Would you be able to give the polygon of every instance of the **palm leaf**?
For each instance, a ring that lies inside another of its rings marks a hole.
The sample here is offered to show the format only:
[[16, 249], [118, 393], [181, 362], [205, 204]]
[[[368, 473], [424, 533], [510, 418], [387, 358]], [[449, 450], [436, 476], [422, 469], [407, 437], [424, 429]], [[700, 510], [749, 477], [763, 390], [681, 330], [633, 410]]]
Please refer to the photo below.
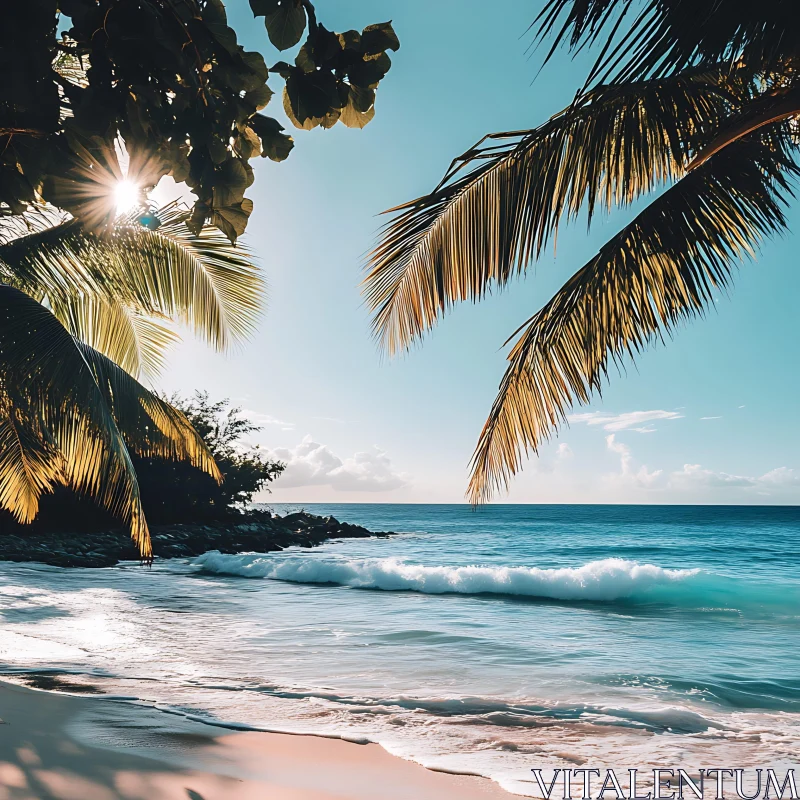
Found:
[[[148, 530], [141, 507], [138, 485], [126, 446], [94, 377], [76, 342], [50, 312], [26, 294], [12, 287], [0, 285], [0, 365], [4, 384], [32, 398], [36, 413], [54, 446], [64, 458], [64, 480], [77, 490], [92, 495], [100, 504], [125, 521], [142, 555], [149, 558], [151, 550]], [[19, 517], [22, 512], [12, 508]]]
[[567, 282], [552, 299], [524, 325], [508, 357], [510, 362], [473, 457], [469, 494], [473, 502], [485, 502], [496, 489], [507, 487], [510, 478], [520, 469], [523, 457], [551, 436], [574, 403], [587, 403], [594, 393], [600, 393], [610, 365], [637, 354], [650, 343], [670, 334], [678, 323], [701, 314], [713, 301], [714, 292], [729, 285], [736, 260], [750, 253], [762, 238], [785, 229], [783, 208], [792, 192], [789, 180], [799, 172], [780, 139], [741, 141], [727, 148], [658, 197]]
[[0, 507], [9, 511], [22, 523], [31, 523], [38, 513], [40, 495], [50, 490], [63, 477], [63, 460], [57, 450], [42, 429], [41, 420], [31, 411], [30, 402], [6, 384], [0, 393]]
[[682, 174], [687, 153], [702, 141], [703, 131], [721, 118], [739, 98], [717, 72], [689, 74], [621, 86], [601, 87], [576, 99], [571, 106], [532, 131], [491, 135], [454, 161], [441, 185], [431, 194], [394, 209], [397, 215], [384, 229], [381, 242], [372, 253], [364, 291], [373, 316], [374, 333], [390, 353], [406, 348], [457, 301], [481, 299], [493, 286], [502, 287], [522, 271], [556, 233], [562, 217], [575, 218], [584, 207], [590, 222], [597, 209], [628, 203], [663, 182]]
[[796, 26], [796, 4], [791, 0], [766, 0], [756, 3], [743, 3], [738, 0], [651, 0], [635, 4], [628, 0], [548, 0], [535, 22], [539, 41], [552, 35], [553, 42], [545, 58], [549, 60], [560, 45], [566, 42], [574, 52], [592, 45], [600, 45], [599, 55], [587, 79], [587, 86], [596, 80], [620, 82], [662, 76], [702, 64], [744, 64], [755, 70], [779, 69], [789, 61], [796, 60], [800, 54], [797, 38], [786, 34]]
[[[0, 383], [9, 399], [5, 407], [2, 436], [25, 455], [5, 457], [0, 465], [0, 480], [10, 480], [0, 491], [0, 503], [22, 519], [29, 519], [40, 494], [57, 481], [90, 496], [126, 523], [144, 558], [151, 557], [150, 538], [141, 505], [138, 485], [125, 440], [140, 454], [185, 459], [219, 479], [220, 475], [208, 449], [182, 413], [148, 391], [108, 358], [71, 336], [51, 312], [35, 300], [14, 287], [0, 286]], [[20, 429], [39, 445], [24, 441]]]
[[167, 320], [159, 320], [145, 314], [109, 296], [88, 295], [68, 297], [58, 301], [48, 301], [49, 308], [73, 336], [109, 357], [134, 377], [142, 376], [152, 378], [161, 372], [167, 350], [180, 339]]
[[700, 151], [688, 166], [689, 169], [695, 169], [725, 147], [762, 127], [779, 123], [788, 118], [800, 115], [800, 85], [786, 87], [784, 86], [765, 91], [724, 122], [719, 131], [709, 144]]
[[206, 444], [187, 419], [184, 413], [141, 385], [123, 369], [101, 353], [82, 342], [75, 343], [93, 374], [99, 390], [129, 448], [141, 456], [186, 461], [221, 482], [222, 476]]
[[[121, 221], [108, 236], [98, 236], [83, 228], [77, 220], [70, 220], [5, 241], [0, 247], [0, 271], [5, 281], [46, 302], [76, 336], [84, 332], [78, 321], [89, 322], [101, 312], [119, 317], [127, 309], [134, 314], [177, 319], [218, 349], [224, 350], [253, 331], [261, 306], [263, 282], [245, 247], [232, 245], [218, 230], [208, 228], [195, 235], [184, 225], [188, 213], [174, 202], [154, 213], [162, 222], [157, 231], [150, 230], [134, 220]], [[103, 346], [120, 345], [103, 352], [121, 362], [132, 357], [133, 349], [129, 338], [115, 341], [109, 334]], [[151, 329], [149, 342], [136, 342], [142, 354], [159, 343]], [[75, 305], [85, 301], [95, 305], [79, 313]], [[163, 352], [161, 348], [149, 358], [154, 365]], [[136, 326], [133, 321], [127, 324], [129, 337]], [[163, 336], [163, 347], [169, 344], [171, 337]]]

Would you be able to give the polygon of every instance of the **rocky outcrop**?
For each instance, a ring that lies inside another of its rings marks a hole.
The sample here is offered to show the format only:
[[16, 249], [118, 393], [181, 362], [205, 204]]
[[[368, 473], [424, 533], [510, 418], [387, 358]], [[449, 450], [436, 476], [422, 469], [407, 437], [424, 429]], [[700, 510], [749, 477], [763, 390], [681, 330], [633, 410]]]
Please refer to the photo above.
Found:
[[[155, 558], [193, 557], [213, 549], [228, 553], [277, 551], [292, 546], [312, 547], [335, 538], [364, 538], [374, 536], [390, 536], [391, 532], [372, 532], [361, 526], [340, 522], [331, 516], [322, 517], [301, 511], [281, 517], [264, 512], [255, 512], [204, 524], [180, 524], [152, 527], [151, 536]], [[137, 550], [125, 532], [117, 530], [91, 533], [32, 533], [28, 535], [0, 535], [0, 561], [36, 562], [65, 567], [108, 567], [127, 560], [139, 560]]]

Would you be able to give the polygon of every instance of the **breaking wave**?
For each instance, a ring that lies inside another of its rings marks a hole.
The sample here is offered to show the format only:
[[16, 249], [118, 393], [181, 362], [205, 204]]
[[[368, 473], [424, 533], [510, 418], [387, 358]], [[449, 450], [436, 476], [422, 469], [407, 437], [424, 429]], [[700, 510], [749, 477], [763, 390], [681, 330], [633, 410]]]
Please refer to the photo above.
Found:
[[657, 603], [687, 607], [734, 611], [746, 606], [792, 606], [799, 609], [797, 592], [772, 585], [748, 584], [698, 569], [669, 569], [618, 558], [596, 560], [579, 567], [548, 568], [509, 566], [424, 566], [392, 558], [374, 559], [333, 559], [306, 557], [275, 558], [264, 554], [228, 555], [213, 551], [198, 557], [194, 564], [209, 573], [310, 584], [323, 584], [387, 591], [408, 591], [430, 594], [497, 595], [547, 599], [560, 601]]

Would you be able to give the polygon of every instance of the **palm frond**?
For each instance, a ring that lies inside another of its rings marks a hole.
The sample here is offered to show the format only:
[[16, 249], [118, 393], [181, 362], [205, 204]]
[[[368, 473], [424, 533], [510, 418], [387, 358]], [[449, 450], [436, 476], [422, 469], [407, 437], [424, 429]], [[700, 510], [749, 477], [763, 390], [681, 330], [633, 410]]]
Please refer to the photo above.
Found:
[[436, 191], [393, 210], [397, 216], [383, 229], [381, 241], [371, 255], [365, 286], [366, 301], [373, 314], [374, 334], [390, 353], [407, 348], [456, 302], [479, 299], [494, 287], [502, 287], [527, 267], [557, 231], [562, 218], [573, 219], [585, 208], [590, 222], [597, 209], [627, 204], [661, 183], [681, 175], [689, 152], [702, 141], [703, 131], [721, 119], [738, 98], [718, 72], [702, 72], [625, 85], [601, 87], [586, 94], [538, 128], [522, 132], [493, 134], [456, 159]]
[[[64, 480], [77, 490], [91, 495], [103, 506], [126, 522], [133, 538], [144, 557], [149, 557], [151, 550], [148, 528], [142, 511], [137, 480], [125, 443], [93, 374], [76, 341], [46, 308], [18, 289], [0, 285], [0, 374], [5, 385], [30, 398], [35, 417], [47, 433], [47, 439], [63, 457]], [[12, 510], [21, 518], [23, 513], [20, 507]], [[40, 484], [44, 485], [46, 476], [40, 471]]]
[[474, 503], [484, 502], [519, 470], [524, 456], [550, 437], [575, 403], [587, 403], [593, 394], [600, 393], [610, 365], [637, 354], [650, 343], [670, 334], [680, 322], [701, 314], [714, 300], [714, 293], [728, 286], [736, 260], [750, 253], [762, 238], [785, 229], [784, 206], [793, 193], [790, 181], [799, 171], [785, 150], [783, 141], [777, 137], [764, 141], [743, 140], [727, 148], [659, 196], [566, 283], [552, 299], [522, 327], [508, 357], [510, 362], [472, 459], [469, 495]]
[[[143, 455], [185, 459], [220, 480], [220, 473], [203, 441], [182, 413], [151, 393], [107, 357], [71, 336], [49, 310], [17, 288], [0, 285], [0, 386], [5, 404], [0, 410], [0, 445], [5, 445], [0, 460], [0, 503], [23, 520], [34, 514], [39, 495], [57, 481], [88, 495], [128, 524], [131, 534], [145, 559], [151, 556], [149, 535], [140, 500], [138, 485], [126, 443]], [[19, 454], [6, 452], [15, 446]]]
[[103, 296], [94, 295], [69, 297], [62, 300], [48, 301], [49, 308], [70, 333], [76, 338], [107, 356], [133, 376], [152, 378], [158, 375], [162, 369], [166, 353], [180, 338], [167, 321], [148, 316], [107, 294]]
[[773, 68], [800, 55], [797, 39], [785, 33], [797, 26], [796, 5], [792, 0], [766, 0], [756, 3], [743, 3], [738, 0], [646, 0], [642, 3], [625, 0], [549, 0], [534, 22], [539, 40], [552, 36], [553, 42], [545, 58], [549, 60], [559, 46], [566, 42], [572, 51], [579, 51], [589, 46], [600, 45], [600, 52], [587, 80], [587, 86], [596, 80], [618, 82], [662, 76], [702, 64], [745, 64], [758, 69]]
[[31, 410], [29, 401], [5, 384], [0, 392], [0, 507], [11, 512], [20, 523], [30, 523], [37, 516], [41, 494], [52, 490], [52, 486], [61, 481], [63, 474], [63, 459], [45, 433], [40, 419]]
[[698, 153], [689, 165], [687, 169], [695, 169], [725, 147], [762, 127], [779, 123], [788, 118], [800, 116], [800, 85], [789, 85], [766, 91], [745, 105], [738, 113], [734, 114], [722, 124], [719, 131], [709, 144]]
[[158, 230], [150, 230], [134, 220], [122, 221], [108, 235], [99, 236], [83, 228], [75, 219], [7, 241], [0, 246], [0, 271], [4, 280], [38, 299], [46, 299], [54, 309], [66, 308], [77, 299], [98, 297], [110, 302], [120, 303], [142, 314], [173, 318], [187, 325], [198, 335], [222, 351], [252, 332], [260, 311], [263, 292], [263, 282], [251, 256], [242, 245], [233, 246], [218, 230], [209, 228], [195, 235], [184, 225], [188, 213], [175, 202], [154, 212], [162, 222]]
[[92, 372], [101, 394], [129, 448], [141, 456], [186, 461], [209, 474], [217, 481], [222, 481], [222, 476], [206, 444], [182, 412], [138, 383], [131, 375], [103, 354], [81, 342], [75, 343]]

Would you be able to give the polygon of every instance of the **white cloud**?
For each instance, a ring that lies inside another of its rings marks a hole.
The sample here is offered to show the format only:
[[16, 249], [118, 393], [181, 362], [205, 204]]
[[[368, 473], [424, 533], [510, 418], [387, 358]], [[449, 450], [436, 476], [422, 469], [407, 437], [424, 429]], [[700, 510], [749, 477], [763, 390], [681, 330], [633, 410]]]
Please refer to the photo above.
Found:
[[759, 479], [761, 483], [778, 487], [800, 486], [800, 472], [792, 468], [780, 467], [763, 474]]
[[750, 488], [756, 485], [757, 479], [752, 477], [735, 475], [724, 472], [707, 469], [698, 464], [685, 464], [682, 470], [672, 473], [671, 482], [682, 485], [713, 487], [741, 487]]
[[675, 486], [687, 487], [737, 488], [763, 490], [782, 489], [800, 486], [800, 473], [794, 469], [783, 467], [774, 469], [760, 476], [745, 476], [707, 469], [697, 464], [685, 464], [682, 470], [672, 473], [670, 483]]
[[352, 457], [343, 459], [332, 452], [328, 446], [313, 441], [312, 436], [308, 435], [294, 448], [278, 448], [270, 451], [270, 456], [286, 463], [287, 468], [274, 485], [275, 489], [322, 485], [328, 485], [336, 491], [389, 491], [408, 485], [408, 476], [394, 471], [391, 461], [385, 452], [376, 447], [372, 451], [355, 453]]
[[657, 420], [670, 420], [679, 419], [684, 416], [676, 411], [656, 410], [637, 411], [615, 414], [597, 411], [569, 415], [567, 420], [571, 423], [584, 423], [590, 426], [601, 426], [605, 431], [616, 432], [629, 429], [642, 433], [649, 433], [655, 431], [654, 427], [644, 424]]
[[723, 417], [719, 416], [704, 416], [699, 419], [704, 420], [715, 420], [720, 419]]
[[620, 456], [620, 473], [613, 475], [614, 479], [626, 483], [631, 483], [643, 487], [652, 487], [658, 480], [662, 474], [662, 470], [649, 471], [645, 465], [641, 465], [638, 469], [635, 468], [633, 457], [630, 447], [623, 443], [616, 441], [616, 434], [611, 434], [606, 437], [606, 442], [608, 449]]
[[560, 443], [557, 448], [556, 453], [556, 459], [562, 460], [572, 458], [573, 452], [569, 444], [565, 443]]

